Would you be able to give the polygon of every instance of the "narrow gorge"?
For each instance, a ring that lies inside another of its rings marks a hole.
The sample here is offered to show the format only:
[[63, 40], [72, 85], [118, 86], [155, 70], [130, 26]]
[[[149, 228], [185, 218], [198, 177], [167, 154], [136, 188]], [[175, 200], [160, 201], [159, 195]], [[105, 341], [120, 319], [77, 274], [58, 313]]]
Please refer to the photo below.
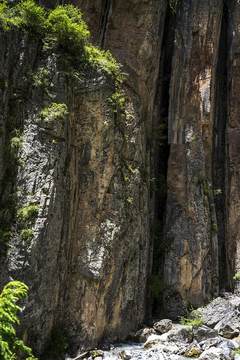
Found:
[[[0, 289], [11, 280], [20, 280], [29, 286], [29, 294], [24, 303], [19, 334], [41, 360], [60, 360], [66, 351], [73, 357], [80, 352], [128, 339], [131, 334], [154, 320], [170, 319], [176, 322], [191, 310], [205, 305], [225, 292], [239, 294], [238, 282], [233, 279], [240, 270], [240, 0], [38, 0], [7, 0], [0, 3]], [[48, 349], [59, 345], [59, 357]]]

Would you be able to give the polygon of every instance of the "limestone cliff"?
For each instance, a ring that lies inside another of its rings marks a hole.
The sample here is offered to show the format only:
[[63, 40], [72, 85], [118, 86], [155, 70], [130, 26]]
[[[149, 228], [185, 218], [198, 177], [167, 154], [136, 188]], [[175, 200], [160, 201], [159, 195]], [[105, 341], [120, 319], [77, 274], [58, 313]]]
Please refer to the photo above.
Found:
[[[91, 31], [93, 43], [110, 51], [123, 66], [123, 70], [127, 75], [123, 85], [126, 96], [124, 116], [113, 110], [108, 101], [114, 90], [114, 80], [105, 73], [90, 67], [79, 73], [73, 65], [69, 71], [68, 56], [51, 51], [46, 52], [33, 34], [19, 31], [0, 31], [0, 104], [0, 200], [1, 250], [0, 281], [2, 285], [12, 278], [23, 280], [30, 286], [30, 294], [23, 315], [24, 338], [33, 345], [37, 355], [43, 353], [52, 335], [61, 328], [65, 334], [72, 349], [92, 347], [106, 340], [124, 339], [147, 319], [164, 315], [175, 319], [185, 313], [189, 305], [200, 306], [219, 294], [222, 289], [233, 289], [233, 275], [240, 270], [240, 193], [239, 188], [240, 155], [240, 130], [238, 116], [240, 13], [240, 5], [237, 0], [157, 0], [73, 0], [69, 1], [81, 9]], [[52, 7], [65, 1], [39, 1], [43, 6]]]

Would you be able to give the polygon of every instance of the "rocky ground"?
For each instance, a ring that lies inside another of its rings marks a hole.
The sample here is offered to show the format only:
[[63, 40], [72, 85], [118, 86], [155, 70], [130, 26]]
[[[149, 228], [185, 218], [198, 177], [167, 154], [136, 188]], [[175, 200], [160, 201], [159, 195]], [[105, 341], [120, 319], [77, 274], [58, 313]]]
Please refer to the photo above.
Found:
[[112, 345], [108, 351], [96, 350], [80, 354], [74, 360], [89, 359], [102, 360], [100, 359], [115, 360], [120, 359], [125, 360], [136, 359], [140, 360], [144, 359], [159, 360], [182, 360], [192, 358], [198, 358], [202, 360], [240, 360], [240, 297], [226, 292], [223, 296], [215, 299], [205, 307], [194, 311], [179, 324], [175, 323], [168, 319], [164, 319], [157, 322], [153, 323], [152, 327], [145, 327], [132, 335], [133, 342], [125, 344], [116, 345]]

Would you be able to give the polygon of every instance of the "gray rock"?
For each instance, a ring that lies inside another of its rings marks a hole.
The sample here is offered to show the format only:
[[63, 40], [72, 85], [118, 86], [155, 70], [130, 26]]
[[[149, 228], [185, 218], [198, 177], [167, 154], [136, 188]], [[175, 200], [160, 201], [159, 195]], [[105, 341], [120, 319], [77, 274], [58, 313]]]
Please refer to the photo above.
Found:
[[214, 338], [217, 337], [218, 333], [217, 330], [212, 329], [209, 327], [204, 325], [202, 326], [197, 328], [193, 328], [193, 333], [194, 339], [195, 339], [199, 342], [206, 340], [210, 338]]
[[206, 350], [200, 355], [199, 359], [204, 360], [231, 360], [230, 356], [229, 356], [225, 354], [223, 349], [221, 349], [214, 347], [209, 348], [211, 349]]
[[226, 313], [225, 317], [215, 325], [214, 329], [217, 330], [220, 335], [226, 338], [231, 339], [239, 335], [240, 329], [240, 319], [239, 312], [238, 310], [234, 310], [229, 313]]
[[207, 350], [212, 347], [215, 346], [216, 346], [222, 342], [222, 338], [218, 336], [218, 337], [213, 338], [205, 340], [200, 342], [199, 344], [203, 350]]
[[150, 335], [155, 335], [156, 333], [154, 329], [152, 328], [143, 328], [136, 332], [136, 334], [134, 336], [134, 340], [140, 342], [146, 342]]
[[150, 348], [159, 344], [164, 343], [174, 343], [178, 344], [178, 343], [183, 345], [186, 344], [191, 343], [193, 339], [192, 327], [183, 325], [175, 324], [171, 330], [161, 335], [151, 335], [145, 343], [144, 346], [146, 348]]
[[183, 354], [184, 356], [192, 358], [193, 357], [199, 357], [200, 354], [201, 356], [202, 350], [200, 346], [197, 342], [193, 342], [193, 343], [189, 345], [186, 349]]
[[240, 296], [235, 295], [237, 294], [229, 293], [224, 293], [224, 298], [226, 298], [234, 308], [240, 310]]
[[218, 323], [225, 318], [227, 313], [235, 311], [234, 310], [234, 305], [231, 304], [231, 302], [224, 298], [219, 297], [215, 299], [209, 304], [203, 308], [198, 309], [203, 319], [205, 325], [210, 326], [208, 327], [213, 327]]
[[225, 355], [229, 356], [231, 359], [234, 354], [235, 350], [239, 347], [237, 343], [236, 345], [236, 342], [229, 340], [228, 341], [224, 341], [220, 343], [217, 347], [222, 349]]
[[170, 330], [171, 330], [173, 325], [172, 320], [168, 319], [163, 319], [159, 321], [155, 323], [154, 323], [153, 327], [156, 332], [160, 334], [163, 334], [169, 331]]
[[174, 327], [167, 333], [162, 335], [162, 336], [166, 335], [168, 339], [172, 341], [176, 341], [188, 343], [192, 342], [193, 338], [192, 326], [181, 325], [177, 324], [178, 325], [174, 325]]

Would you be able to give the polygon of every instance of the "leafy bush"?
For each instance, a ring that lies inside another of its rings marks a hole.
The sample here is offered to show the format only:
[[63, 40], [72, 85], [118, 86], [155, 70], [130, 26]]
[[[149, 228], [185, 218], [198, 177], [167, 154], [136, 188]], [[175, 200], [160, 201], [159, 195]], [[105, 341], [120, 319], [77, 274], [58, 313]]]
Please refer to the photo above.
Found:
[[33, 355], [31, 349], [24, 344], [24, 342], [17, 337], [16, 334], [15, 326], [19, 324], [18, 313], [21, 309], [16, 303], [20, 300], [24, 299], [27, 296], [28, 288], [26, 285], [18, 281], [14, 281], [7, 284], [0, 295], [0, 358], [3, 360], [13, 360], [18, 359], [37, 360]]
[[101, 68], [104, 71], [110, 75], [113, 75], [117, 80], [121, 82], [123, 75], [121, 74], [121, 70], [120, 65], [115, 59], [110, 52], [111, 51], [105, 51], [98, 48], [90, 44], [88, 44], [84, 46], [85, 56], [87, 61], [94, 66]]
[[83, 45], [83, 44], [88, 38], [90, 34], [88, 28], [86, 24], [82, 18], [82, 14], [79, 9], [71, 5], [67, 5], [63, 6], [59, 6], [51, 11], [50, 10], [46, 23], [47, 30], [50, 35], [46, 38], [54, 43], [55, 43], [68, 50], [72, 51], [76, 49], [79, 50]]
[[41, 66], [35, 74], [33, 74], [33, 83], [35, 87], [41, 87], [45, 88], [49, 86], [50, 82], [49, 75], [49, 70], [45, 68], [42, 67]]
[[39, 209], [39, 206], [35, 204], [29, 204], [21, 208], [17, 211], [17, 218], [22, 221], [24, 222], [33, 220], [37, 217]]
[[233, 276], [233, 280], [238, 281], [240, 281], [240, 272], [238, 272]]
[[10, 141], [10, 146], [13, 151], [16, 151], [20, 149], [22, 145], [23, 140], [21, 136], [15, 136], [11, 138]]
[[45, 49], [49, 50], [53, 49], [68, 52], [77, 63], [91, 66], [100, 69], [113, 77], [118, 85], [122, 82], [123, 78], [120, 65], [111, 54], [109, 51], [105, 51], [91, 45], [89, 41], [90, 33], [86, 24], [83, 19], [81, 11], [76, 7], [72, 5], [66, 5], [58, 6], [52, 10], [46, 10], [41, 6], [37, 4], [34, 0], [23, 0], [16, 4], [9, 5], [8, 1], [3, 1], [0, 5], [0, 24], [5, 31], [12, 29], [14, 27], [40, 35], [42, 41], [45, 45]]
[[32, 239], [34, 234], [32, 229], [23, 229], [20, 234], [21, 238], [23, 241], [27, 241]]
[[188, 318], [184, 317], [181, 317], [180, 322], [182, 325], [186, 325], [195, 327], [199, 327], [203, 325], [203, 320], [200, 313], [196, 311], [194, 311], [189, 315], [192, 315]]
[[66, 104], [62, 103], [52, 103], [52, 104], [45, 108], [41, 111], [40, 116], [42, 119], [43, 120], [47, 122], [50, 122], [58, 120], [64, 120], [66, 116], [68, 113], [68, 109]]

